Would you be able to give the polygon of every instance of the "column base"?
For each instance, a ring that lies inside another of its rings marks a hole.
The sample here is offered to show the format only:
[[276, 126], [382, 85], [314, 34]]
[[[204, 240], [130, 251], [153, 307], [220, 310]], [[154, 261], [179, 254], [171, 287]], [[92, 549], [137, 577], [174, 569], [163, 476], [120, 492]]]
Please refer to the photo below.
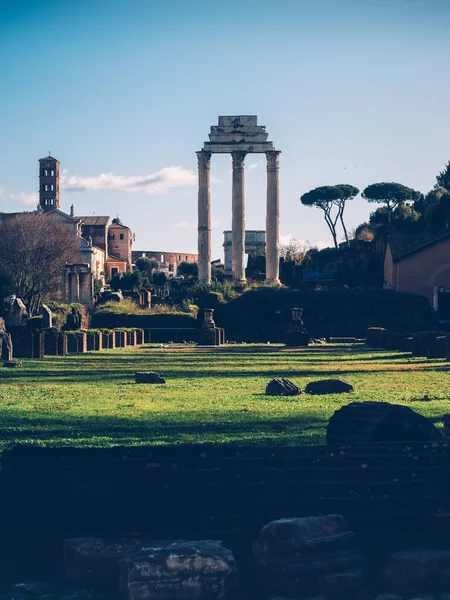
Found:
[[278, 278], [276, 279], [267, 279], [264, 281], [264, 285], [271, 285], [280, 286], [282, 285], [279, 279]]

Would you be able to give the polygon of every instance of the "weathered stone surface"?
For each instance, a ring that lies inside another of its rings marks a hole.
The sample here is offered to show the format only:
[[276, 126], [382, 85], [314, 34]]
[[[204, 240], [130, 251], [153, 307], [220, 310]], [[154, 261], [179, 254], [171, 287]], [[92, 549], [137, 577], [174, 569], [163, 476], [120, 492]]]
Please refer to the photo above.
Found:
[[341, 407], [333, 414], [328, 423], [326, 436], [327, 444], [331, 445], [342, 444], [356, 444], [373, 442], [430, 441], [439, 441], [443, 439], [442, 435], [431, 421], [406, 406], [385, 402], [353, 402]]
[[146, 372], [135, 372], [135, 383], [160, 384], [165, 384], [166, 382], [165, 378], [161, 377], [158, 373], [150, 371]]
[[22, 300], [14, 295], [12, 295], [4, 299], [3, 307], [4, 311], [4, 317], [7, 328], [21, 326], [25, 326], [28, 321], [29, 317], [25, 306]]
[[64, 540], [64, 570], [67, 577], [73, 581], [92, 582], [112, 585], [118, 585], [119, 577], [119, 562], [127, 553], [139, 551], [147, 545], [142, 540], [126, 538], [111, 539], [91, 538], [72, 538]]
[[445, 550], [422, 548], [416, 548], [395, 552], [390, 556], [387, 564], [380, 575], [380, 586], [384, 590], [402, 595], [410, 596], [425, 593], [443, 592], [448, 591], [450, 564], [450, 550]]
[[364, 583], [363, 556], [355, 549], [353, 532], [349, 531], [345, 519], [340, 515], [330, 515], [321, 517], [282, 519], [270, 523], [262, 529], [259, 538], [253, 546], [253, 551], [258, 577], [262, 584], [261, 592], [270, 597], [302, 598], [306, 596], [326, 596], [345, 597], [353, 594], [362, 588]]
[[292, 382], [290, 380], [278, 378], [274, 378], [267, 384], [266, 389], [266, 395], [279, 396], [294, 396], [298, 395], [302, 393], [300, 389]]
[[310, 394], [317, 395], [333, 394], [342, 393], [346, 393], [353, 392], [353, 386], [347, 382], [342, 380], [336, 379], [329, 379], [327, 380], [322, 380], [308, 383], [306, 387], [305, 392]]
[[8, 333], [0, 333], [1, 352], [1, 356], [2, 360], [7, 361], [12, 361], [13, 357], [13, 347], [11, 335]]
[[53, 327], [52, 326], [52, 313], [49, 307], [46, 305], [42, 303], [41, 306], [42, 324], [42, 328], [44, 329]]
[[126, 556], [121, 562], [120, 590], [130, 600], [176, 600], [226, 600], [233, 597], [237, 583], [237, 566], [232, 553], [219, 542], [211, 541], [178, 541], [165, 543], [147, 548], [141, 552]]

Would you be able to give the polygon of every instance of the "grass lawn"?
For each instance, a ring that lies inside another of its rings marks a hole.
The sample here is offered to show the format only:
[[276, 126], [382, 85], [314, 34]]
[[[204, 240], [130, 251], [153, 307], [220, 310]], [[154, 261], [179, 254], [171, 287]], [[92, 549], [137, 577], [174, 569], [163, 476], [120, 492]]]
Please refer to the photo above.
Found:
[[[109, 350], [65, 357], [47, 357], [41, 361], [22, 359], [22, 368], [0, 370], [0, 449], [13, 442], [58, 445], [96, 446], [215, 442], [314, 444], [323, 443], [327, 420], [338, 407], [351, 401], [375, 400], [403, 403], [430, 418], [440, 427], [443, 414], [450, 412], [450, 364], [441, 359], [427, 360], [400, 353], [367, 350], [361, 348], [323, 346], [299, 351], [277, 350], [262, 352], [214, 351], [149, 347]], [[288, 377], [303, 389], [310, 380], [333, 377], [343, 377], [355, 387], [354, 394], [323, 396], [265, 397], [265, 384], [274, 376]], [[138, 385], [133, 382], [135, 370], [156, 370], [168, 379], [166, 385]], [[423, 400], [426, 393], [431, 401]]]

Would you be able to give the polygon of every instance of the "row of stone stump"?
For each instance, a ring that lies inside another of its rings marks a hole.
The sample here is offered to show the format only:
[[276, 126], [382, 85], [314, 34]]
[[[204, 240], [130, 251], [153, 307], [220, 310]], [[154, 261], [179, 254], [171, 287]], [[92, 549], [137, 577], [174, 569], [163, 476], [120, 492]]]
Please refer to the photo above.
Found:
[[367, 330], [366, 335], [366, 345], [371, 347], [402, 351], [410, 353], [414, 356], [430, 358], [443, 358], [450, 361], [450, 333], [444, 332], [428, 331], [411, 333], [395, 331], [379, 327], [372, 327]]
[[71, 331], [60, 331], [55, 329], [41, 330], [33, 330], [26, 328], [12, 328], [11, 333], [15, 357], [32, 358], [41, 358], [45, 355], [56, 356], [63, 356], [67, 354], [80, 353], [140, 345], [144, 344], [144, 330], [140, 329], [115, 330]]
[[[30, 597], [39, 600], [107, 599], [147, 600], [255, 600], [372, 599], [398, 600], [430, 598], [448, 599], [450, 588], [450, 551], [418, 548], [399, 551], [389, 555], [387, 551], [381, 565], [371, 566], [358, 548], [355, 534], [350, 530], [344, 517], [340, 515], [279, 519], [264, 526], [251, 549], [251, 557], [242, 563], [237, 562], [232, 551], [218, 540], [159, 540], [140, 538], [71, 538], [64, 541], [64, 572], [66, 583], [60, 584], [56, 596], [52, 592], [52, 585], [48, 582], [12, 581], [8, 588], [0, 589], [1, 600], [25, 600]], [[45, 590], [45, 595], [39, 594], [39, 590]]]

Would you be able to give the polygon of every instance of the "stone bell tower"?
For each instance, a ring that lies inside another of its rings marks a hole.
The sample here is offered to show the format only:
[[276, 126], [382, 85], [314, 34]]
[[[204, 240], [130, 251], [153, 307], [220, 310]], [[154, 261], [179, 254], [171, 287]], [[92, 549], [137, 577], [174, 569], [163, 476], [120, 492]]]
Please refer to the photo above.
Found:
[[39, 203], [40, 209], [44, 212], [48, 212], [60, 208], [59, 203], [59, 170], [60, 164], [58, 160], [54, 158], [50, 154], [47, 157], [39, 159]]

